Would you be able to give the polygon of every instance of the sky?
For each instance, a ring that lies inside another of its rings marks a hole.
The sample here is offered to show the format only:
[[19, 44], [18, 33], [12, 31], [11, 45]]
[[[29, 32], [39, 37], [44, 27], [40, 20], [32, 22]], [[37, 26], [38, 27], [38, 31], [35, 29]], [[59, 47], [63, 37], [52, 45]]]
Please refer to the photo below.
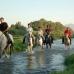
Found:
[[71, 23], [74, 24], [74, 0], [0, 0], [0, 17], [4, 17], [5, 18], [5, 22], [6, 20], [10, 26], [10, 24], [15, 24], [16, 22], [21, 21], [24, 26], [26, 26], [29, 22], [38, 20], [42, 18], [43, 18], [49, 21], [58, 22], [56, 21], [60, 22], [65, 25], [70, 23], [71, 25]]

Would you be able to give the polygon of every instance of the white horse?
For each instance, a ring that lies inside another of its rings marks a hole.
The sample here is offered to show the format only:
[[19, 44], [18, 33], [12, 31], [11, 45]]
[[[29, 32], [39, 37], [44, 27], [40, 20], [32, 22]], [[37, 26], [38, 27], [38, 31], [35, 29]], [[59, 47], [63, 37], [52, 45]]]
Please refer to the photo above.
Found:
[[13, 50], [13, 46], [14, 40], [12, 35], [10, 34], [8, 34], [10, 38], [11, 42], [9, 43], [7, 49], [8, 47], [8, 51], [10, 55], [11, 55], [11, 54]]
[[67, 36], [65, 36], [64, 41], [65, 47], [68, 49], [70, 49], [71, 41], [69, 37]]
[[[7, 46], [7, 39], [5, 35], [0, 31], [0, 59], [2, 56], [4, 52], [6, 56], [6, 52], [9, 47], [10, 50], [12, 44], [8, 44], [8, 48]], [[11, 34], [9, 34], [10, 37], [13, 43], [13, 38]]]
[[27, 33], [24, 37], [23, 42], [23, 44], [24, 42], [27, 47], [26, 51], [30, 53], [34, 52], [32, 51], [33, 49], [34, 44], [35, 40], [35, 37], [29, 33]]
[[43, 46], [43, 37], [39, 35], [36, 37], [36, 40], [37, 46], [40, 46], [42, 50]]

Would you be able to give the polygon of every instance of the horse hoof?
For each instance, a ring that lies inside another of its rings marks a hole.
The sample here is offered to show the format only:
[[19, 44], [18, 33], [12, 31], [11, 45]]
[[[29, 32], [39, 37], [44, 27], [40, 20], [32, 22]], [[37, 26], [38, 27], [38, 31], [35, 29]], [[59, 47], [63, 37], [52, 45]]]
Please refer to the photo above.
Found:
[[11, 57], [9, 55], [5, 55], [7, 56], [5, 57], [9, 59]]
[[31, 51], [31, 54], [34, 54], [34, 51]]

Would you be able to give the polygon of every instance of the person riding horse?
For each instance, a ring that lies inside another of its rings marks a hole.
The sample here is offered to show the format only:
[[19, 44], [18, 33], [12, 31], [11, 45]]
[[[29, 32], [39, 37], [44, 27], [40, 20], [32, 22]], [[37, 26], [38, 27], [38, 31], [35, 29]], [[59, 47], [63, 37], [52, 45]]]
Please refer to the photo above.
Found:
[[[67, 27], [64, 32], [64, 35], [67, 40], [70, 40], [70, 45], [71, 43], [71, 39], [72, 33], [69, 27]], [[64, 43], [66, 43], [66, 40], [64, 38]]]
[[11, 43], [12, 40], [10, 38], [8, 33], [9, 27], [8, 29], [8, 24], [5, 22], [3, 17], [1, 17], [0, 20], [0, 31], [6, 36], [7, 40], [7, 44], [6, 49], [9, 43]]
[[41, 27], [38, 27], [37, 36], [37, 44], [43, 48], [43, 42], [44, 40], [43, 31]]
[[[51, 34], [51, 29], [49, 25], [47, 25], [47, 28], [45, 30], [45, 41], [46, 45], [49, 44], [50, 46], [51, 49], [51, 45], [53, 42], [53, 38]], [[48, 49], [48, 46], [47, 47]]]
[[31, 53], [33, 53], [32, 49], [34, 45], [35, 41], [35, 38], [33, 34], [33, 30], [30, 24], [28, 24], [27, 32], [24, 37], [23, 39], [23, 43], [27, 43], [26, 44], [28, 48], [29, 49], [25, 50]]
[[32, 35], [33, 31], [33, 29], [29, 23], [28, 25], [27, 32]]
[[40, 26], [39, 28], [38, 26], [38, 37], [41, 37], [43, 40], [43, 31]]

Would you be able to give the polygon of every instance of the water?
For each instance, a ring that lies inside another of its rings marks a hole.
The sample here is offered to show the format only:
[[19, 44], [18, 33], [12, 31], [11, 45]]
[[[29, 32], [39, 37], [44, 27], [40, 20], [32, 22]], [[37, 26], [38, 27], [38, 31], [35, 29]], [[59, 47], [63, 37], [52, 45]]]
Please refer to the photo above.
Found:
[[[0, 62], [0, 74], [49, 74], [50, 71], [62, 71], [66, 68], [65, 67], [63, 63], [64, 63], [65, 56], [69, 55], [68, 54], [67, 55], [67, 50], [65, 50], [64, 45], [62, 45], [60, 40], [58, 40], [53, 43], [55, 44], [53, 44], [51, 49], [49, 49], [51, 48], [47, 49], [43, 48], [45, 49], [40, 49], [40, 47], [38, 47], [34, 48], [34, 54], [28, 54], [25, 52], [26, 53], [22, 52], [14, 54], [8, 59], [3, 59], [3, 62]], [[73, 49], [74, 44], [72, 44], [70, 50], [70, 52], [68, 52], [69, 53], [71, 53], [71, 55], [74, 50]]]

